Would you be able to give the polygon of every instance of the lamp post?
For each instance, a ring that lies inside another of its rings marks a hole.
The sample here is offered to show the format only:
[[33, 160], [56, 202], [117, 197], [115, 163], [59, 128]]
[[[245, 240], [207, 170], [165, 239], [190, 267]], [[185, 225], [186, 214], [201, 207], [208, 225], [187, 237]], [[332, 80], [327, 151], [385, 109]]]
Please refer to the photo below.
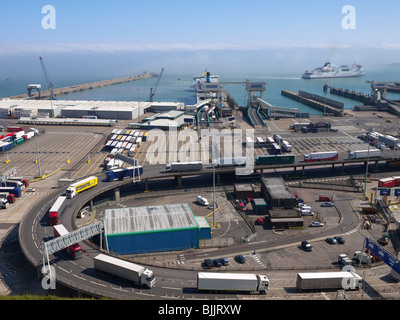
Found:
[[365, 181], [364, 186], [364, 192], [363, 199], [366, 200], [366, 194], [367, 184], [368, 168], [369, 155], [370, 147], [370, 140], [368, 136], [368, 147], [366, 163]]

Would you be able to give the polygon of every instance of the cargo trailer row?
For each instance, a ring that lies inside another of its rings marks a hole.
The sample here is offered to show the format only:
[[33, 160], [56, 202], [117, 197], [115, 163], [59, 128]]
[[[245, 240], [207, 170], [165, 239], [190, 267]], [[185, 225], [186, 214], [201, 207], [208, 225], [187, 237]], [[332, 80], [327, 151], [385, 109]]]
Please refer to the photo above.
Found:
[[[0, 152], [5, 152], [17, 145], [21, 144], [25, 141], [30, 139], [35, 135], [34, 131], [25, 132], [23, 129], [19, 131], [13, 131], [5, 136], [4, 135], [0, 136]], [[20, 128], [22, 127], [14, 127], [16, 128]]]

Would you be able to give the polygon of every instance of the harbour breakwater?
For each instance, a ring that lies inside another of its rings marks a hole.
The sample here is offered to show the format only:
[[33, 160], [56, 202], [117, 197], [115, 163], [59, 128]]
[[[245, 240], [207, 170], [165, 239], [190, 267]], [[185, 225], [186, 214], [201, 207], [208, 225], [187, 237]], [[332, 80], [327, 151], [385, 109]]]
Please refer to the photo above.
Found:
[[[87, 83], [71, 86], [59, 88], [54, 88], [54, 93], [56, 97], [76, 92], [94, 89], [118, 84], [140, 80], [148, 78], [157, 77], [157, 74], [147, 72], [139, 75], [129, 76], [118, 78]], [[33, 96], [29, 97], [28, 93], [24, 94], [17, 95], [9, 97], [9, 99], [30, 99], [34, 98], [38, 99], [39, 96], [37, 92], [33, 92]], [[46, 99], [50, 98], [50, 90], [45, 90], [40, 92], [40, 99]]]

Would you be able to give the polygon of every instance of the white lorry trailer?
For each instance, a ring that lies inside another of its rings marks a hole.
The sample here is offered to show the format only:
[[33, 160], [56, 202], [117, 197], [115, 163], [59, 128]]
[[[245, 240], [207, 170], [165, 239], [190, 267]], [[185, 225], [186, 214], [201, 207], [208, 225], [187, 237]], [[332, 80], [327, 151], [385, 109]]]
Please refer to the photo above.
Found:
[[269, 280], [265, 275], [251, 274], [229, 273], [199, 272], [197, 278], [197, 290], [216, 291], [231, 291], [252, 293], [254, 292], [266, 294], [269, 288]]
[[102, 254], [98, 254], [94, 259], [94, 268], [100, 271], [110, 274], [132, 281], [136, 285], [147, 288], [152, 288], [155, 284], [155, 279], [153, 271], [150, 270], [143, 266], [138, 265], [128, 261], [120, 259], [108, 255]]
[[202, 162], [172, 162], [174, 163], [167, 164], [166, 167], [166, 171], [169, 172], [174, 172], [193, 171], [201, 171], [203, 167]]
[[297, 273], [297, 279], [296, 284], [299, 291], [308, 290], [330, 290], [335, 289], [354, 290], [362, 288], [362, 278], [357, 274], [353, 272], [342, 271], [340, 272], [325, 272], [303, 273]]
[[366, 159], [367, 157], [371, 158], [375, 157], [379, 157], [381, 154], [381, 150], [377, 149], [370, 149], [369, 151], [367, 150], [350, 151], [348, 154], [348, 158], [349, 160], [354, 159]]

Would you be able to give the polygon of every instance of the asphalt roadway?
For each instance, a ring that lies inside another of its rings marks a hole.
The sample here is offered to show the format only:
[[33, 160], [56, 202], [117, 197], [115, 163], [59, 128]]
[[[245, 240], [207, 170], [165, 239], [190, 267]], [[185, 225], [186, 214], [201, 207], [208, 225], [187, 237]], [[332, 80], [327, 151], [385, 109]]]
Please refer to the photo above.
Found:
[[[256, 298], [307, 299], [311, 299], [316, 297], [301, 295], [296, 291], [294, 281], [296, 272], [303, 268], [307, 269], [305, 262], [311, 257], [299, 248], [300, 241], [304, 239], [310, 240], [315, 248], [314, 255], [311, 260], [315, 262], [319, 260], [319, 270], [337, 270], [341, 267], [334, 263], [339, 251], [332, 250], [328, 256], [322, 254], [329, 251], [323, 240], [329, 235], [343, 234], [351, 246], [346, 247], [348, 253], [362, 248], [363, 237], [369, 233], [359, 229], [359, 222], [353, 211], [349, 210], [350, 198], [346, 194], [337, 198], [337, 205], [343, 213], [344, 218], [342, 223], [333, 223], [331, 227], [310, 229], [306, 232], [288, 236], [284, 234], [275, 241], [271, 241], [259, 237], [246, 244], [230, 247], [214, 249], [206, 249], [193, 252], [184, 252], [150, 256], [133, 257], [134, 261], [147, 265], [155, 272], [157, 285], [150, 290], [140, 289], [128, 282], [118, 278], [106, 276], [95, 271], [92, 258], [98, 253], [97, 249], [85, 242], [80, 243], [85, 252], [82, 258], [78, 260], [71, 260], [61, 252], [54, 254], [51, 258], [51, 263], [55, 268], [58, 280], [63, 284], [71, 286], [95, 296], [105, 296], [116, 299], [231, 299], [244, 298], [235, 294], [224, 295], [199, 293], [196, 289], [196, 276], [198, 271], [202, 271], [201, 262], [204, 258], [216, 258], [227, 255], [232, 265], [226, 269], [239, 272], [266, 273], [271, 280], [271, 295]], [[52, 228], [47, 225], [46, 213], [52, 202], [64, 190], [55, 190], [52, 195], [32, 204], [31, 211], [35, 214], [27, 215], [22, 226], [28, 229], [20, 230], [21, 243], [26, 244], [26, 251], [32, 255], [31, 259], [40, 265], [44, 255], [40, 252], [43, 240], [48, 240], [53, 237]], [[69, 230], [73, 229], [73, 213], [85, 204], [86, 200], [92, 197], [105, 187], [109, 187], [110, 183], [100, 181], [99, 186], [87, 191], [74, 199], [67, 207], [61, 221]], [[268, 261], [268, 259], [283, 262], [288, 268], [275, 266], [263, 267], [258, 261]], [[242, 265], [235, 264], [232, 258], [237, 253], [245, 254], [247, 263]], [[288, 279], [292, 285], [289, 289], [286, 283], [274, 288], [273, 283], [278, 284], [281, 278]], [[373, 294], [363, 296], [363, 298], [376, 298], [376, 290], [372, 290]], [[360, 299], [361, 293], [352, 293], [353, 299]], [[279, 255], [283, 253], [286, 257], [267, 257], [268, 254]], [[378, 227], [373, 230], [377, 236], [382, 230]], [[325, 295], [317, 298], [330, 299], [334, 296]], [[398, 289], [397, 283], [390, 286]], [[329, 259], [327, 263], [320, 261], [325, 259]]]

